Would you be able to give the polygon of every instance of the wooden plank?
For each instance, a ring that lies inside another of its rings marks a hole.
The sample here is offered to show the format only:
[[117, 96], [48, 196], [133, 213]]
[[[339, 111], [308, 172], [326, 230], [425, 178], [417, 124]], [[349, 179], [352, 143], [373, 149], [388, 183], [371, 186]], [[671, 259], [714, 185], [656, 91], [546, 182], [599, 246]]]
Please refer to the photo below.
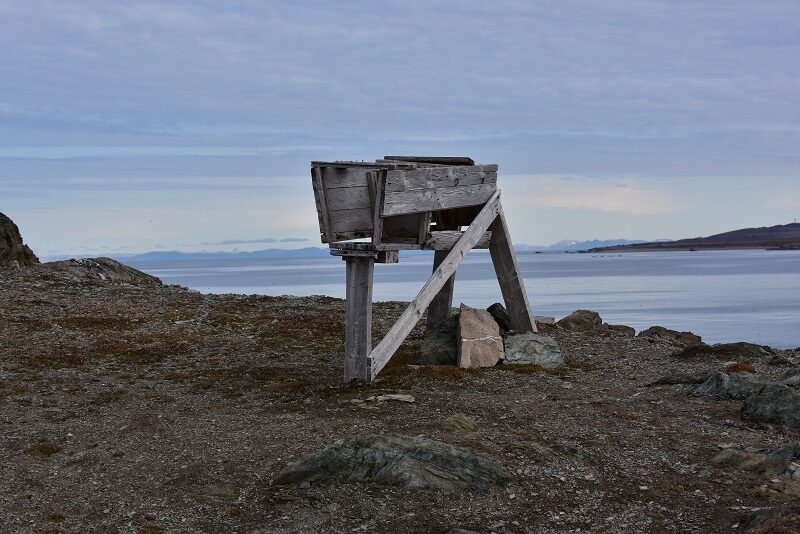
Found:
[[312, 167], [348, 168], [376, 168], [380, 169], [393, 168], [414, 168], [416, 165], [412, 162], [408, 162], [397, 160], [391, 160], [389, 161], [374, 162], [360, 161], [312, 161], [311, 163]]
[[468, 157], [441, 157], [419, 156], [384, 156], [383, 160], [397, 161], [430, 163], [446, 165], [474, 165], [474, 160]]
[[364, 209], [371, 210], [369, 187], [366, 185], [342, 188], [327, 189], [325, 195], [327, 206], [329, 211], [334, 211], [352, 209]]
[[374, 259], [370, 258], [346, 257], [346, 317], [344, 378], [346, 383], [356, 380], [363, 381], [368, 381], [370, 377], [370, 371], [368, 358], [371, 348], [372, 300]]
[[500, 287], [510, 318], [512, 330], [537, 332], [537, 327], [531, 317], [530, 307], [521, 276], [502, 207], [500, 205], [497, 217], [490, 227], [492, 234], [489, 249]]
[[318, 168], [312, 168], [312, 182], [314, 187], [315, 197], [317, 204], [318, 214], [321, 220], [321, 232], [323, 237], [322, 242], [324, 243], [334, 241], [333, 230], [331, 226], [330, 217], [327, 206], [324, 186], [323, 184], [321, 170]]
[[348, 209], [344, 210], [336, 210], [328, 212], [330, 222], [331, 230], [335, 237], [332, 241], [341, 240], [341, 234], [348, 233], [364, 233], [363, 237], [367, 237], [372, 235], [372, 218], [369, 209]]
[[360, 187], [367, 186], [367, 181], [366, 174], [374, 169], [365, 168], [329, 167], [323, 167], [322, 170], [323, 181], [327, 190], [349, 187]]
[[372, 242], [376, 245], [382, 243], [383, 226], [382, 211], [385, 180], [385, 173], [378, 171], [371, 171], [366, 178], [374, 183], [374, 204], [372, 208], [373, 228]]
[[[431, 231], [428, 236], [423, 245], [423, 249], [440, 251], [441, 250], [449, 250], [456, 244], [463, 234], [461, 231]], [[473, 248], [478, 249], [485, 249], [489, 248], [492, 232], [485, 232], [478, 242]]]
[[497, 165], [481, 165], [475, 166], [433, 167], [408, 170], [391, 170], [387, 171], [386, 191], [396, 192], [419, 189], [429, 189], [441, 187], [450, 187], [470, 185], [477, 185], [487, 183], [497, 183]]
[[419, 229], [417, 239], [417, 243], [423, 244], [427, 238], [431, 223], [431, 212], [424, 212], [419, 218]]
[[500, 207], [498, 190], [490, 198], [486, 204], [456, 245], [450, 251], [391, 329], [370, 354], [369, 359], [371, 373], [370, 380], [374, 378], [385, 365], [419, 320], [435, 296], [447, 282], [454, 273], [468, 251], [475, 245], [498, 214]]
[[396, 192], [386, 192], [384, 197], [383, 216], [397, 215], [435, 211], [466, 206], [480, 205], [488, 201], [497, 189], [495, 183], [466, 186], [446, 187], [431, 189], [424, 189]]
[[[431, 330], [448, 318], [452, 304], [455, 278], [456, 274], [455, 271], [448, 279], [433, 299], [427, 309], [426, 335]], [[436, 250], [434, 255], [433, 272], [440, 266], [447, 257], [448, 250]]]

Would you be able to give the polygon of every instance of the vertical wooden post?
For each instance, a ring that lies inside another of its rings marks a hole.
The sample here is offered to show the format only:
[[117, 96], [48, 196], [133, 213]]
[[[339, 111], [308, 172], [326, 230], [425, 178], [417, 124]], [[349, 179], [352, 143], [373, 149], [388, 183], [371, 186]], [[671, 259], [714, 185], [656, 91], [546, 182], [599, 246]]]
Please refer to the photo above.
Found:
[[498, 215], [488, 229], [492, 232], [489, 248], [494, 267], [500, 287], [510, 318], [512, 329], [522, 331], [538, 332], [535, 323], [531, 317], [530, 308], [519, 269], [502, 207], [500, 206]]
[[370, 372], [368, 360], [371, 349], [372, 302], [374, 263], [373, 257], [346, 256], [346, 317], [344, 377], [345, 382], [370, 380]]
[[[427, 314], [426, 332], [429, 331], [438, 324], [446, 319], [452, 306], [455, 276], [455, 272], [448, 280], [432, 301], [427, 310]], [[447, 256], [450, 250], [436, 250], [434, 256], [433, 271], [434, 273]]]

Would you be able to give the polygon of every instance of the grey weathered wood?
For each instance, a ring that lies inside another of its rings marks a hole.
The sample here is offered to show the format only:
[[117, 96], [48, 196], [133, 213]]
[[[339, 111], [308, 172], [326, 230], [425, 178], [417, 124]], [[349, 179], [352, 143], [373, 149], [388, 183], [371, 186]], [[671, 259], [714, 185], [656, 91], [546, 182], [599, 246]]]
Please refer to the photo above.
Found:
[[371, 209], [370, 196], [368, 185], [352, 187], [328, 189], [325, 193], [328, 209], [332, 211], [350, 209]]
[[414, 162], [429, 163], [447, 165], [474, 165], [474, 161], [468, 157], [441, 157], [419, 156], [384, 156], [383, 160], [410, 162]]
[[492, 234], [489, 249], [500, 287], [510, 318], [512, 329], [522, 331], [538, 332], [535, 323], [532, 319], [529, 304], [513, 247], [502, 207], [500, 205], [497, 217], [490, 227]]
[[474, 185], [413, 190], [398, 192], [386, 192], [384, 197], [383, 216], [397, 215], [435, 211], [458, 207], [479, 205], [487, 202], [496, 190], [496, 183]]
[[[463, 232], [455, 230], [455, 231], [431, 231], [423, 244], [423, 249], [430, 250], [449, 250], [456, 244], [463, 234]], [[485, 232], [473, 248], [478, 249], [484, 249], [489, 248], [489, 244], [491, 239], [491, 232]]]
[[346, 383], [354, 380], [365, 381], [370, 380], [370, 370], [368, 360], [371, 347], [372, 301], [374, 258], [346, 257], [346, 319], [344, 377]]
[[383, 227], [382, 210], [384, 191], [385, 174], [379, 171], [371, 171], [367, 177], [374, 185], [374, 195], [372, 211], [373, 223], [373, 233], [372, 240], [373, 244], [380, 244], [382, 240]]
[[323, 242], [331, 242], [335, 240], [330, 222], [324, 187], [322, 177], [321, 170], [315, 167], [311, 169], [313, 187], [315, 192], [315, 198], [317, 205], [318, 215], [321, 222], [321, 231], [323, 238]]
[[370, 379], [374, 378], [385, 365], [413, 328], [437, 294], [456, 270], [466, 253], [475, 245], [498, 214], [500, 207], [498, 190], [491, 197], [458, 242], [436, 269], [414, 299], [382, 340], [372, 351], [369, 357], [371, 373]]
[[[426, 333], [448, 318], [450, 310], [452, 306], [454, 287], [456, 273], [454, 272], [448, 279], [433, 299], [427, 309]], [[436, 250], [434, 255], [433, 272], [442, 264], [448, 253], [448, 250]]]
[[341, 239], [340, 234], [358, 232], [364, 234], [363, 237], [367, 237], [372, 235], [372, 217], [369, 208], [359, 208], [357, 209], [334, 210], [328, 211], [330, 228], [337, 241]]
[[386, 172], [387, 179], [386, 192], [396, 192], [419, 189], [426, 189], [472, 185], [477, 185], [487, 183], [496, 183], [498, 165], [480, 165], [478, 166], [436, 167], [422, 168], [407, 170], [390, 170]]

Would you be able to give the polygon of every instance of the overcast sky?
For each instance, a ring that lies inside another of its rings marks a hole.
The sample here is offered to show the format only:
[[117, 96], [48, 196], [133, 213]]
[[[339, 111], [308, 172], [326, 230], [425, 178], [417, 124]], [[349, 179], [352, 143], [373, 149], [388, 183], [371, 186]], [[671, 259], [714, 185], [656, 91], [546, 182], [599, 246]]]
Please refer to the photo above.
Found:
[[800, 215], [800, 1], [561, 0], [557, 2], [508, 1], [239, 1], [140, 2], [0, 0], [0, 210], [16, 220], [27, 242], [41, 255], [107, 253], [157, 249], [220, 250], [320, 245], [308, 167], [311, 159], [373, 159], [388, 154], [469, 155], [480, 162], [500, 164], [500, 187], [515, 242], [545, 245], [563, 239], [623, 238], [644, 239], [694, 237], [742, 227], [786, 224]]

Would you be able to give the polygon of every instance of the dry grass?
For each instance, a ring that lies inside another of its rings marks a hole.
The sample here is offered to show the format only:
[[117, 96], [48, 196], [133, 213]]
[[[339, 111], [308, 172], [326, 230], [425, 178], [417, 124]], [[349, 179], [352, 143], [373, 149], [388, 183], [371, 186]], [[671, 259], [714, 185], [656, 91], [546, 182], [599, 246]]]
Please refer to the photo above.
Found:
[[741, 362], [737, 362], [729, 365], [724, 368], [724, 372], [729, 373], [745, 372], [755, 374], [756, 370], [754, 366], [749, 362], [743, 361]]
[[61, 451], [62, 447], [59, 446], [46, 441], [42, 441], [34, 445], [29, 446], [25, 451], [26, 453], [37, 456], [48, 457]]

